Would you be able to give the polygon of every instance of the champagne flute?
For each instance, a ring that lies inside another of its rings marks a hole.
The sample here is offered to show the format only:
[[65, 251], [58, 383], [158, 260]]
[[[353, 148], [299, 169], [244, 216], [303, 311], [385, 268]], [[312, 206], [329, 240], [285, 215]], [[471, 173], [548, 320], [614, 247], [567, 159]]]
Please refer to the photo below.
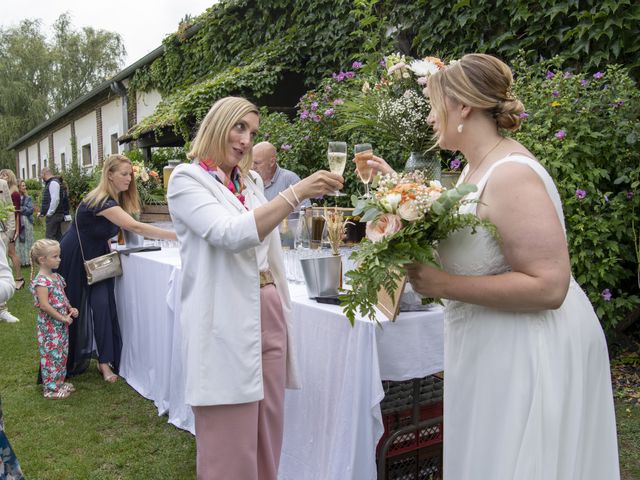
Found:
[[372, 159], [373, 155], [372, 145], [368, 143], [356, 144], [354, 150], [357, 174], [365, 186], [365, 198], [370, 198], [369, 185], [373, 176], [373, 168], [367, 162]]
[[[342, 176], [346, 165], [347, 155], [347, 146], [346, 142], [331, 141], [328, 145], [328, 149], [327, 153], [329, 166], [331, 172]], [[337, 190], [329, 195], [334, 196], [342, 196], [346, 195]]]

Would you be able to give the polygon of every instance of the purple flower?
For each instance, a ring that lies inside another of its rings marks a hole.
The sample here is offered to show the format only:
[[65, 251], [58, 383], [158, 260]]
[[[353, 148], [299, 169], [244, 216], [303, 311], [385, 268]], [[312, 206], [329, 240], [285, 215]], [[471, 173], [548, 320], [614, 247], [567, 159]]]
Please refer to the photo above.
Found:
[[363, 63], [359, 61], [354, 61], [352, 64], [352, 68], [355, 69], [359, 69], [363, 67]]
[[317, 114], [313, 113], [315, 114], [312, 114], [311, 119], [315, 122], [319, 122], [321, 121], [321, 117]]
[[594, 74], [593, 73], [593, 78], [598, 79], [600, 79], [604, 77], [604, 73], [599, 71]]
[[627, 198], [628, 200], [632, 200], [634, 196], [634, 192], [632, 191], [628, 191], [627, 194]]
[[310, 138], [310, 136], [309, 135], [305, 135], [303, 138], [304, 141], [308, 141]]
[[559, 140], [563, 140], [566, 136], [566, 132], [562, 129], [560, 130], [559, 130], [555, 133], [555, 137], [559, 139]]
[[610, 301], [612, 297], [612, 295], [611, 291], [607, 288], [601, 292], [602, 299], [606, 301]]
[[319, 104], [317, 101], [313, 101], [315, 102], [312, 102], [310, 108], [315, 111], [318, 108]]
[[339, 73], [333, 73], [332, 76], [337, 82], [339, 82], [343, 81], [346, 77], [346, 76], [345, 72], [340, 71]]
[[334, 100], [333, 103], [334, 107], [336, 105], [340, 105], [344, 104], [344, 100], [342, 98], [338, 98]]
[[353, 78], [355, 77], [355, 73], [352, 71], [348, 71], [344, 73], [344, 76], [347, 78]]
[[330, 117], [334, 115], [334, 109], [332, 108], [328, 108], [330, 109], [325, 110], [324, 114], [326, 117]]
[[519, 118], [524, 119], [528, 118], [529, 116], [530, 115], [526, 112], [523, 112], [519, 114]]
[[386, 62], [384, 58], [380, 60], [379, 63], [381, 66], [386, 67]]
[[556, 97], [560, 96], [560, 95], [559, 91], [555, 90], [552, 92], [552, 96]]
[[457, 170], [460, 168], [461, 164], [461, 163], [460, 159], [456, 158], [455, 158], [453, 159], [452, 159], [449, 165], [450, 169], [453, 170]]
[[309, 111], [307, 110], [303, 110], [300, 114], [300, 119], [303, 120], [309, 117]]
[[546, 78], [547, 80], [551, 79], [555, 76], [554, 72], [553, 72], [549, 70], [549, 71], [546, 72]]
[[609, 202], [609, 198], [608, 195], [605, 194], [604, 197], [605, 202], [607, 203]]
[[573, 73], [569, 72], [565, 72], [563, 76], [564, 76], [565, 79], [571, 78], [575, 75]]
[[585, 198], [587, 194], [585, 190], [579, 189], [577, 189], [575, 193], [576, 197], [579, 199], [583, 199]]
[[292, 146], [289, 144], [282, 144], [280, 148], [284, 151], [288, 151], [292, 149]]
[[588, 84], [588, 80], [584, 79], [582, 79], [581, 81], [580, 79], [580, 84], [584, 87], [586, 87]]

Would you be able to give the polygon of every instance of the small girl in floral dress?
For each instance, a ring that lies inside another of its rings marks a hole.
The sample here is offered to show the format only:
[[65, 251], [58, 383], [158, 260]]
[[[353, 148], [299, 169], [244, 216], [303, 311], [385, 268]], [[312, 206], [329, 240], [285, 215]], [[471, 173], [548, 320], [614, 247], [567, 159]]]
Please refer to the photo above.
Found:
[[34, 297], [34, 304], [39, 309], [37, 321], [38, 344], [40, 356], [40, 369], [45, 398], [54, 399], [62, 399], [68, 397], [75, 389], [71, 383], [65, 382], [69, 339], [68, 332], [69, 325], [78, 314], [78, 310], [70, 305], [64, 291], [66, 284], [62, 276], [52, 271], [60, 265], [60, 246], [57, 241], [49, 239], [43, 239], [35, 242], [31, 248], [32, 278], [34, 265], [39, 265], [39, 273], [31, 280], [30, 289]]

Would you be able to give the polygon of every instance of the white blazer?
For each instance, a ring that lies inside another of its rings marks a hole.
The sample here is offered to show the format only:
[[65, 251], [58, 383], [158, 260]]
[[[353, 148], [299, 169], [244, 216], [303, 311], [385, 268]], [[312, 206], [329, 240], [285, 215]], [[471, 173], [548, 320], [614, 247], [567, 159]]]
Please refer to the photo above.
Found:
[[[263, 399], [261, 351], [260, 287], [255, 247], [260, 243], [253, 212], [247, 211], [235, 195], [198, 165], [181, 163], [172, 173], [168, 187], [168, 206], [180, 244], [182, 284], [181, 309], [181, 323], [186, 352], [186, 404], [199, 406], [246, 403]], [[291, 306], [278, 230], [274, 229], [268, 236], [268, 260], [282, 303], [283, 311], [288, 324], [287, 387], [294, 388], [298, 386], [293, 347], [291, 341]], [[252, 195], [262, 204], [266, 202], [260, 177], [255, 172], [245, 176], [245, 197]]]

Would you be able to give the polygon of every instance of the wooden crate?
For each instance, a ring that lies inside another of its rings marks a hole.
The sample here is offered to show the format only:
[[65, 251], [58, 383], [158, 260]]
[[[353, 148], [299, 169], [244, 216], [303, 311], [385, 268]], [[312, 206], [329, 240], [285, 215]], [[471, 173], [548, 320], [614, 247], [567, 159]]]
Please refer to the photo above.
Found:
[[162, 205], [145, 205], [142, 210], [140, 220], [145, 223], [164, 222], [171, 221], [168, 209], [168, 205], [164, 204]]

